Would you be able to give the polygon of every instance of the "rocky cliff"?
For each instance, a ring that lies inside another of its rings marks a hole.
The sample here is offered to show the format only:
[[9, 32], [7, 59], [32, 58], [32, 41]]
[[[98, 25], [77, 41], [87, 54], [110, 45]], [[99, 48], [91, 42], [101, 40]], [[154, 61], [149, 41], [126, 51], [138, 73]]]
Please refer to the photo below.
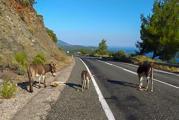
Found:
[[43, 19], [42, 16], [38, 15], [34, 9], [31, 5], [24, 5], [20, 2], [19, 1], [21, 0], [0, 0], [0, 57], [1, 61], [6, 62], [11, 62], [13, 57], [16, 52], [20, 51], [24, 51], [27, 55], [30, 60], [32, 60], [34, 56], [38, 53], [43, 53], [47, 59], [49, 61], [53, 60], [58, 61], [67, 61], [64, 59], [66, 59], [65, 55], [60, 51], [59, 50], [57, 46], [51, 39], [46, 31], [46, 29], [43, 23]]

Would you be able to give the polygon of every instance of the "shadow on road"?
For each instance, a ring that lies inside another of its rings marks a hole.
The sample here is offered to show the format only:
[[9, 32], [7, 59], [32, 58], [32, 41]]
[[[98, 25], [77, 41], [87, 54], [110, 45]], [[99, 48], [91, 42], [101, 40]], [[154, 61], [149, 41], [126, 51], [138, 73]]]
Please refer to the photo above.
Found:
[[80, 84], [72, 83], [66, 83], [66, 85], [72, 88], [77, 90], [77, 89], [81, 88], [81, 85]]
[[137, 84], [127, 82], [123, 81], [115, 80], [109, 80], [107, 81], [113, 84], [118, 84], [123, 86], [134, 87], [132, 88], [137, 88]]

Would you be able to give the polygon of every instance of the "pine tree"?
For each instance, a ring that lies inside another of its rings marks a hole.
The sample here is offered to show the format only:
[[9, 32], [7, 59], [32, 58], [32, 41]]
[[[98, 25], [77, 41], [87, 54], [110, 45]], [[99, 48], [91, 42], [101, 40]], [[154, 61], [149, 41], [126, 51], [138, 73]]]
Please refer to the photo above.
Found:
[[96, 51], [97, 54], [102, 55], [107, 55], [108, 53], [107, 47], [106, 40], [102, 39], [98, 46], [98, 49]]
[[139, 49], [140, 52], [138, 53], [142, 54], [146, 53], [153, 52], [153, 58], [154, 58], [159, 55], [160, 51], [159, 52], [160, 44], [159, 37], [160, 37], [159, 33], [160, 33], [159, 21], [161, 9], [160, 8], [160, 3], [161, 2], [155, 1], [153, 9], [153, 14], [152, 16], [148, 16], [147, 18], [142, 15], [141, 14], [141, 19], [142, 25], [141, 23], [141, 28], [140, 35], [141, 33], [141, 38], [142, 42], [138, 41], [136, 45]]
[[163, 6], [162, 10], [161, 19], [162, 26], [161, 27], [161, 38], [160, 36], [161, 45], [162, 45], [160, 58], [164, 60], [168, 60], [175, 56], [176, 53], [179, 49], [179, 18], [178, 20], [179, 14], [179, 6], [177, 6], [177, 0], [165, 0], [165, 1], [162, 6]]
[[141, 28], [141, 40], [143, 41], [138, 41], [136, 45], [139, 49], [139, 53], [142, 54], [146, 53], [153, 52], [153, 58], [155, 58], [157, 56], [164, 60], [168, 60], [172, 58], [176, 53], [179, 49], [179, 7], [177, 4], [177, 0], [156, 0], [153, 6], [153, 13], [152, 15], [147, 17], [147, 18], [142, 15], [141, 18], [141, 23], [142, 21]]

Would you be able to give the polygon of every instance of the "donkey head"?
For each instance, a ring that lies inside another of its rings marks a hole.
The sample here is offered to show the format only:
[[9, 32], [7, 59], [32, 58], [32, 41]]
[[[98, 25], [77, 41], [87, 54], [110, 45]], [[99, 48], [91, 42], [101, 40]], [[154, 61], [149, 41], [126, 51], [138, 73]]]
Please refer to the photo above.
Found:
[[52, 62], [48, 65], [50, 65], [50, 71], [55, 78], [56, 75], [56, 64]]

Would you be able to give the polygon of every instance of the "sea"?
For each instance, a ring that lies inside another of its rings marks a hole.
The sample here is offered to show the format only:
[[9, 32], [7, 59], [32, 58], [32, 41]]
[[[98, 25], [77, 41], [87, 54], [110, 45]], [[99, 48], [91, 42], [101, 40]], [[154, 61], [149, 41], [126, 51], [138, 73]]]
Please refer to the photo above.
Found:
[[128, 54], [134, 54], [137, 50], [137, 48], [133, 47], [108, 47], [108, 50], [111, 52], [116, 52], [120, 50], [122, 50]]

